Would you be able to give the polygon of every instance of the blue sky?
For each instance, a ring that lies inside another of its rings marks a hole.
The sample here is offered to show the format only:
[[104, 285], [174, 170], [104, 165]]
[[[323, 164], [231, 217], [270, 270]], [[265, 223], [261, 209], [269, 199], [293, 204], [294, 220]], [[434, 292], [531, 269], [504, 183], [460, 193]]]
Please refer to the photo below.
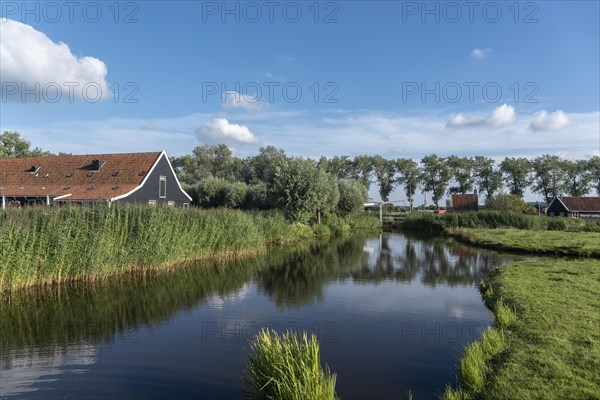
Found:
[[[273, 145], [302, 156], [376, 154], [388, 157], [420, 158], [426, 154], [488, 155], [495, 157], [549, 153], [571, 158], [588, 157], [600, 151], [600, 10], [598, 1], [488, 2], [407, 2], [379, 1], [301, 2], [207, 2], [195, 1], [81, 2], [4, 2], [1, 7], [1, 65], [2, 93], [0, 129], [16, 129], [36, 145], [55, 151], [87, 153], [166, 150], [171, 155], [186, 154], [200, 144], [225, 142], [240, 156], [254, 154], [260, 146]], [[72, 102], [68, 95], [69, 87], [74, 88]]]

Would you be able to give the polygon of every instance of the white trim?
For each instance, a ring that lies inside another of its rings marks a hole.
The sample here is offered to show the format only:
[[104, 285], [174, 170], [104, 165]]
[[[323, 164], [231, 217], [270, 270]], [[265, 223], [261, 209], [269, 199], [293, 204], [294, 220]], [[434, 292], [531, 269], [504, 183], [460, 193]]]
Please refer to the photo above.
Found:
[[571, 211], [566, 205], [560, 198], [558, 195], [555, 199], [559, 199], [557, 200], [564, 206], [565, 210], [570, 211]]
[[141, 184], [130, 191], [122, 195], [117, 196], [110, 199], [110, 201], [116, 201], [127, 197], [138, 190], [143, 187], [146, 182], [155, 168], [158, 164], [162, 157], [165, 156], [168, 164], [174, 176], [179, 188], [184, 195], [192, 202], [192, 198], [182, 189], [178, 179], [172, 166], [169, 159], [166, 154], [166, 151], [163, 150], [160, 155], [159, 155], [141, 183]]
[[[182, 188], [176, 174], [168, 157], [166, 157], [168, 164], [175, 178], [175, 180], [180, 190], [190, 201], [191, 203], [192, 199]], [[166, 152], [163, 149], [163, 154], [166, 156]]]
[[71, 193], [68, 194], [59, 196], [52, 199], [53, 201], [62, 200], [64, 198], [68, 197], [72, 195]]
[[[159, 178], [159, 198], [166, 199], [167, 197], [167, 177], [162, 175], [160, 175]], [[161, 195], [161, 185], [163, 181], [164, 183], [164, 195]]]

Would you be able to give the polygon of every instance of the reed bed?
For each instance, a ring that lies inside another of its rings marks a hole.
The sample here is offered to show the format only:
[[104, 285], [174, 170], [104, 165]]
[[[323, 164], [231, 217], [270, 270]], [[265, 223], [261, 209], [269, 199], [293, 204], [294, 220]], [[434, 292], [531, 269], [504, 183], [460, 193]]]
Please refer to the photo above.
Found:
[[[281, 213], [245, 212], [227, 209], [202, 210], [128, 205], [112, 206], [10, 209], [0, 212], [0, 288], [3, 292], [39, 284], [46, 284], [79, 280], [100, 280], [112, 275], [134, 270], [145, 271], [168, 267], [181, 261], [208, 258], [224, 258], [263, 251], [271, 244], [300, 239]], [[371, 225], [371, 220], [357, 219], [357, 227]], [[321, 229], [306, 226], [315, 237]]]
[[288, 331], [280, 336], [275, 330], [263, 329], [251, 343], [253, 353], [249, 354], [247, 366], [247, 377], [253, 387], [252, 398], [257, 399], [302, 400], [331, 400], [335, 399], [336, 374], [331, 374], [327, 366], [322, 370], [320, 362], [320, 347], [317, 339], [314, 334], [309, 338], [305, 331], [300, 338], [295, 332]]

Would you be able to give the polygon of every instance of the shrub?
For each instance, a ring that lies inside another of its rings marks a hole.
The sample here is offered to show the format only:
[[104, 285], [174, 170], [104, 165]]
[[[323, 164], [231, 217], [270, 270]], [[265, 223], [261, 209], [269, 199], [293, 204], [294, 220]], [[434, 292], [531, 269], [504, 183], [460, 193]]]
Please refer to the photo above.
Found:
[[519, 196], [511, 194], [499, 194], [486, 201], [486, 207], [491, 210], [510, 212], [520, 214], [533, 215], [537, 215], [537, 210], [533, 207], [528, 204]]

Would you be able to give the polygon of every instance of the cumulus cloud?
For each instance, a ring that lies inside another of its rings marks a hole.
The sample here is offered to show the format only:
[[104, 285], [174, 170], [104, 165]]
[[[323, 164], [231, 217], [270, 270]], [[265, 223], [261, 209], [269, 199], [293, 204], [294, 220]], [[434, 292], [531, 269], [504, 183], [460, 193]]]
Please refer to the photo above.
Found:
[[465, 116], [462, 112], [454, 116], [447, 122], [446, 127], [449, 128], [472, 128], [483, 127], [498, 128], [505, 127], [514, 123], [516, 118], [514, 107], [505, 103], [506, 104], [496, 107], [491, 114], [480, 116]]
[[223, 108], [228, 109], [238, 109], [247, 111], [262, 110], [265, 106], [264, 102], [261, 102], [259, 97], [247, 94], [242, 94], [235, 91], [227, 91], [223, 94], [222, 103]]
[[531, 122], [529, 126], [531, 130], [536, 131], [556, 131], [561, 129], [565, 127], [569, 124], [569, 119], [565, 113], [561, 110], [558, 110], [552, 113], [549, 113], [545, 110], [543, 110], [535, 113]]
[[[68, 98], [69, 90], [73, 93], [73, 98], [90, 98], [99, 99], [110, 95], [106, 80], [107, 68], [103, 61], [93, 57], [78, 57], [72, 53], [68, 45], [62, 42], [55, 43], [43, 33], [26, 24], [3, 17], [0, 21], [0, 62], [2, 66], [0, 73], [0, 80], [2, 84], [2, 91], [6, 93], [14, 88], [43, 91], [45, 86], [53, 91], [52, 98], [56, 97], [54, 93], [60, 89], [63, 93], [62, 98]], [[33, 96], [27, 96], [17, 93], [7, 100], [26, 101], [33, 101]], [[40, 96], [38, 101], [43, 101], [45, 96]], [[88, 84], [87, 92], [82, 89]], [[89, 87], [93, 85], [95, 89]]]
[[486, 58], [489, 53], [491, 53], [492, 50], [489, 48], [475, 48], [471, 53], [471, 57], [479, 59], [483, 59]]
[[200, 141], [213, 144], [220, 143], [236, 145], [234, 144], [256, 144], [260, 143], [257, 137], [246, 126], [230, 123], [226, 118], [214, 118], [213, 120], [199, 127], [196, 131], [197, 136]]

